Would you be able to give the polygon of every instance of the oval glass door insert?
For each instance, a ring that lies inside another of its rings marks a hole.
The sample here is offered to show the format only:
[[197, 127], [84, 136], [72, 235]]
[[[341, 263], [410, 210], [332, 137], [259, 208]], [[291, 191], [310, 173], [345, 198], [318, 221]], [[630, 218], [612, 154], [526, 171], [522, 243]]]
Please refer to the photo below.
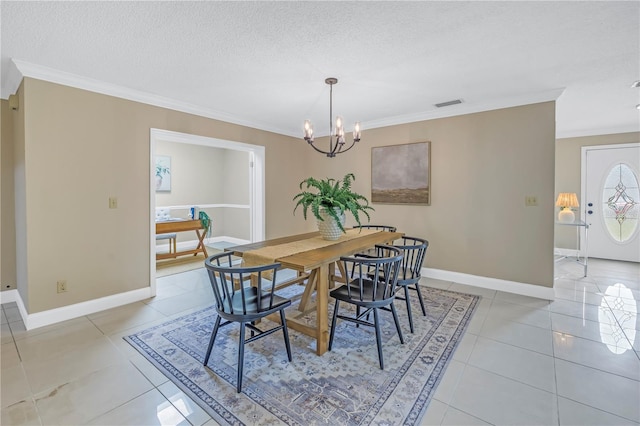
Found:
[[639, 182], [637, 177], [633, 170], [627, 165], [622, 162], [613, 166], [606, 178], [602, 192], [602, 216], [607, 230], [612, 238], [619, 243], [623, 243], [633, 237], [638, 227], [639, 206], [640, 196]]

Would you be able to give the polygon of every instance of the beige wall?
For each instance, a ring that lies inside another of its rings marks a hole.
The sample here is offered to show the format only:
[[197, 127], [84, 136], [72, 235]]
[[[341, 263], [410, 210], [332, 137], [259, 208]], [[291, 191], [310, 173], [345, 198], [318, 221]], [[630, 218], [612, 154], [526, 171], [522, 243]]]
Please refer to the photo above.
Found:
[[[553, 228], [555, 103], [551, 102], [376, 129], [366, 130], [358, 147], [331, 160], [310, 149], [302, 140], [27, 78], [23, 82], [24, 143], [21, 147], [19, 125], [15, 129], [16, 148], [15, 159], [16, 171], [25, 175], [15, 181], [18, 214], [24, 214], [24, 222], [17, 217], [18, 285], [29, 314], [149, 286], [149, 128], [156, 128], [265, 146], [265, 168], [266, 238], [270, 238], [315, 229], [315, 223], [292, 215], [292, 196], [298, 192], [298, 183], [305, 177], [341, 177], [348, 172], [356, 173], [355, 190], [370, 197], [371, 147], [428, 140], [432, 142], [432, 206], [377, 205], [371, 222], [393, 224], [406, 233], [427, 238], [431, 243], [426, 263], [427, 267], [551, 287], [553, 280]], [[536, 195], [540, 201], [538, 207], [524, 207], [524, 196]], [[70, 291], [57, 295], [55, 282], [66, 278]], [[118, 209], [108, 210], [108, 197], [118, 196]], [[21, 270], [20, 251], [26, 252]]]
[[0, 105], [0, 199], [1, 208], [0, 213], [0, 288], [4, 290], [16, 288], [15, 243], [15, 217], [14, 208], [13, 145], [14, 136], [13, 131], [13, 113], [6, 100], [1, 100]]
[[[555, 190], [556, 197], [559, 192], [573, 192], [577, 194], [581, 205], [576, 211], [576, 217], [579, 217], [579, 210], [583, 208], [581, 198], [581, 173], [582, 147], [588, 146], [633, 143], [640, 142], [640, 133], [634, 132], [632, 133], [626, 133], [558, 139], [556, 143], [556, 154], [555, 171], [556, 175]], [[560, 226], [556, 226], [555, 246], [559, 248], [576, 249], [576, 235], [575, 230]], [[555, 207], [555, 213], [559, 212], [559, 207]]]
[[[29, 314], [149, 286], [150, 228], [149, 195], [149, 128], [157, 128], [266, 146], [267, 212], [267, 237], [282, 234], [295, 229], [289, 215], [286, 222], [273, 212], [288, 201], [285, 194], [292, 192], [303, 171], [300, 162], [291, 162], [282, 175], [281, 157], [304, 155], [304, 148], [292, 138], [54, 84], [26, 77], [24, 81], [25, 129], [26, 188], [18, 188], [26, 202], [27, 233], [24, 242], [27, 248], [28, 266], [21, 276], [28, 277], [28, 294], [21, 294]], [[69, 291], [65, 293], [56, 294], [56, 280], [67, 279]], [[118, 209], [108, 209], [109, 196], [118, 196]]]
[[[372, 215], [372, 223], [395, 225], [402, 232], [428, 239], [430, 243], [425, 263], [427, 267], [550, 287], [553, 282], [553, 213], [555, 126], [555, 102], [531, 105], [362, 131], [363, 138], [358, 147], [333, 159], [328, 159], [309, 149], [307, 153], [308, 175], [341, 178], [346, 172], [355, 172], [354, 190], [370, 198], [371, 147], [426, 141], [431, 141], [431, 168], [432, 197], [430, 206], [409, 206], [374, 204], [376, 210]], [[536, 207], [524, 207], [525, 195], [536, 195], [540, 204]]]

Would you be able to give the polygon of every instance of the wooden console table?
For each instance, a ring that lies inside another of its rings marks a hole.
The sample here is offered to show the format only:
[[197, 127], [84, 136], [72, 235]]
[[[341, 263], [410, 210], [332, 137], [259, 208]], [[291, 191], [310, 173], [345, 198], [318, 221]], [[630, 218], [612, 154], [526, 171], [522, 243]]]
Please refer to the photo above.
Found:
[[203, 241], [206, 233], [200, 220], [173, 220], [171, 221], [156, 222], [156, 235], [161, 234], [173, 233], [191, 231], [195, 231], [198, 238], [198, 246], [194, 249], [181, 251], [177, 251], [173, 253], [156, 253], [156, 260], [167, 259], [192, 254], [195, 256], [199, 253], [203, 253], [206, 259], [208, 255]]

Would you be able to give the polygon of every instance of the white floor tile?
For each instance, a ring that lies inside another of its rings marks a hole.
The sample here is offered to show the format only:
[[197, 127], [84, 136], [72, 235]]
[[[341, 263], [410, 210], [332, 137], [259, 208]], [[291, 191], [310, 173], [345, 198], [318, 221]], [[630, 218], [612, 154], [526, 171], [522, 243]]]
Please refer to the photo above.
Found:
[[465, 368], [465, 363], [460, 362], [453, 360], [449, 364], [442, 377], [433, 397], [441, 402], [449, 404], [454, 394]]
[[506, 302], [499, 300], [494, 300], [491, 308], [488, 314], [494, 318], [499, 317], [505, 320], [527, 324], [546, 329], [550, 329], [551, 325], [550, 314], [547, 309], [538, 309], [516, 304]]
[[546, 329], [535, 326], [511, 321], [498, 317], [493, 316], [486, 319], [481, 330], [480, 329], [479, 335], [487, 338], [511, 345], [549, 355], [553, 355], [552, 338], [552, 334], [550, 329]]
[[604, 296], [600, 293], [593, 293], [582, 290], [572, 289], [559, 287], [555, 287], [554, 292], [556, 299], [568, 300], [580, 303], [584, 303], [599, 306], [602, 302]]
[[146, 324], [167, 316], [141, 302], [137, 302], [132, 304], [90, 315], [89, 318], [104, 334], [111, 334], [118, 331], [127, 329], [137, 325]]
[[557, 395], [563, 397], [636, 422], [640, 422], [640, 382], [631, 379], [559, 359], [556, 360]]
[[467, 331], [464, 336], [459, 343], [453, 355], [453, 360], [460, 361], [466, 363], [472, 351], [478, 336]]
[[536, 298], [517, 294], [500, 291], [497, 291], [494, 300], [500, 300], [506, 302], [530, 307], [538, 309], [547, 309], [550, 302], [549, 300]]
[[552, 323], [552, 330], [557, 332], [598, 342], [611, 342], [619, 341], [622, 333], [617, 331], [619, 329], [618, 324], [601, 323], [563, 314], [551, 313]]
[[457, 387], [452, 401], [450, 405], [455, 408], [491, 424], [498, 425], [548, 425], [557, 424], [557, 404], [555, 394], [541, 390], [508, 378], [471, 366], [467, 366]]
[[473, 416], [451, 407], [449, 407], [445, 414], [443, 419], [441, 425], [452, 426], [459, 426], [463, 425], [468, 426], [475, 426], [490, 425], [490, 423], [485, 422]]
[[19, 426], [40, 426], [42, 423], [36, 409], [34, 401], [30, 398], [29, 399], [21, 401], [0, 410], [0, 424], [4, 425]]
[[597, 342], [556, 332], [554, 334], [554, 357], [596, 369], [623, 376], [640, 382], [640, 361], [623, 334], [620, 340], [627, 344], [623, 345], [614, 342], [608, 343]]
[[31, 396], [31, 391], [25, 374], [22, 365], [15, 365], [17, 366], [2, 369], [0, 376], [0, 408], [4, 409], [4, 408], [30, 398]]
[[158, 387], [158, 389], [187, 420], [191, 425], [202, 425], [212, 418], [188, 396], [183, 392], [174, 384], [169, 381]]
[[151, 383], [129, 363], [124, 363], [111, 366], [71, 382], [35, 395], [36, 405], [44, 424], [58, 424], [62, 425], [83, 424], [118, 407], [152, 389]]
[[637, 423], [594, 408], [587, 405], [581, 404], [563, 397], [558, 398], [560, 425], [589, 426], [614, 426], [637, 425]]
[[550, 392], [555, 393], [555, 382], [554, 361], [553, 357], [481, 337], [479, 337], [469, 359], [468, 364], [532, 386]]
[[59, 386], [112, 365], [119, 365], [127, 360], [106, 337], [92, 341], [73, 351], [60, 354], [47, 358], [23, 362], [24, 369], [31, 388], [34, 394]]
[[102, 425], [106, 426], [119, 425], [175, 425], [186, 426], [190, 424], [170, 402], [157, 390], [153, 389], [134, 399], [94, 419], [87, 424], [92, 425]]
[[557, 299], [549, 305], [549, 310], [553, 313], [557, 313], [584, 319], [586, 320], [613, 323], [615, 322], [615, 318], [612, 312], [607, 305], [601, 305], [597, 306], [589, 304], [578, 302], [561, 299]]
[[429, 404], [425, 413], [421, 420], [420, 424], [423, 426], [440, 425], [442, 421], [449, 406], [446, 404], [434, 399], [432, 399]]

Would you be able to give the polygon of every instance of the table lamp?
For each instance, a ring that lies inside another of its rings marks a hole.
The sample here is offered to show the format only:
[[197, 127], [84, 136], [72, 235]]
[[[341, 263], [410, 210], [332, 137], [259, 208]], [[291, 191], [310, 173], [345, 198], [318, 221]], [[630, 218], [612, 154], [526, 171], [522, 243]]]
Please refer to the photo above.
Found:
[[561, 207], [561, 210], [558, 214], [558, 221], [562, 223], [572, 223], [575, 219], [575, 215], [571, 208], [580, 206], [579, 205], [576, 193], [560, 193], [557, 198], [556, 205]]

